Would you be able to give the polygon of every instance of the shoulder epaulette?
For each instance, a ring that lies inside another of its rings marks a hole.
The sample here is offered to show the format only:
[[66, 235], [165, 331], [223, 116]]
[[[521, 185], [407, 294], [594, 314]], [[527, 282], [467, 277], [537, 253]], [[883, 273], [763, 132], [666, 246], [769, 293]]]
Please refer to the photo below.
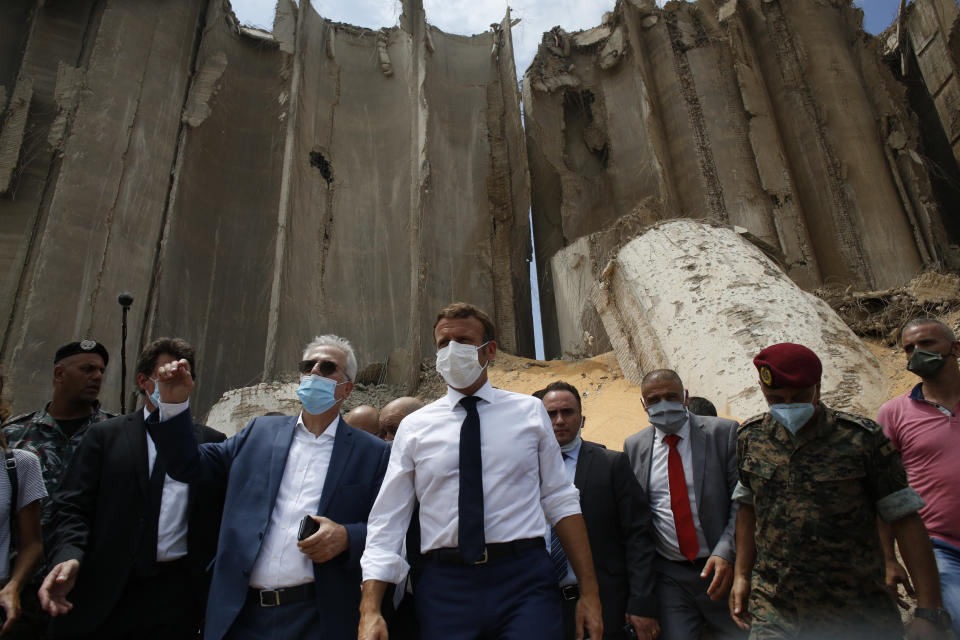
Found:
[[759, 426], [763, 421], [767, 413], [761, 413], [750, 418], [744, 421], [739, 425], [737, 430], [739, 434], [741, 432], [747, 428], [751, 428], [755, 426]]
[[837, 410], [833, 410], [835, 416], [837, 420], [853, 424], [872, 433], [877, 433], [882, 432], [882, 427], [875, 421], [864, 416], [843, 411]]

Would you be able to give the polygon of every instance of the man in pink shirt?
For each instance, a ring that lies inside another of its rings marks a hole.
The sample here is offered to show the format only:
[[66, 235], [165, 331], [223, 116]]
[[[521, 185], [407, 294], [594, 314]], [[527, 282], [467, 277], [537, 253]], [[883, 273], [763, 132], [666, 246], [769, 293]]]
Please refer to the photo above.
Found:
[[[881, 407], [877, 418], [884, 432], [900, 452], [910, 484], [927, 503], [919, 512], [931, 537], [941, 579], [941, 587], [944, 605], [953, 619], [953, 631], [960, 636], [960, 469], [956, 457], [960, 449], [960, 345], [951, 329], [940, 321], [928, 318], [919, 318], [906, 323], [901, 334], [901, 342], [908, 360], [907, 368], [922, 379], [908, 394], [890, 400]], [[892, 541], [880, 528], [887, 557], [887, 582], [892, 585], [903, 574], [893, 555]]]

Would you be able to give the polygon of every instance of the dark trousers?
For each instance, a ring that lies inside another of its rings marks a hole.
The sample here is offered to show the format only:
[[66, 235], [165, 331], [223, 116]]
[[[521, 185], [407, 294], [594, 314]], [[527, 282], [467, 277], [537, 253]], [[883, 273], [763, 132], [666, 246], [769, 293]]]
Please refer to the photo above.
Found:
[[427, 560], [414, 588], [415, 603], [421, 631], [421, 640], [559, 640], [562, 636], [561, 610], [552, 561], [544, 549], [540, 548], [492, 560], [483, 565], [444, 564]]
[[[576, 607], [580, 597], [569, 599], [561, 597], [561, 601], [563, 622], [563, 636], [564, 640], [574, 640], [576, 636], [575, 624], [576, 618]], [[625, 640], [629, 637], [625, 630], [625, 624], [615, 626], [614, 628], [608, 628], [605, 623], [603, 638], [606, 640]]]
[[193, 640], [199, 638], [202, 613], [202, 607], [194, 595], [187, 564], [182, 560], [161, 568], [159, 574], [151, 577], [133, 577], [127, 583], [118, 602], [99, 628], [86, 635], [78, 635], [70, 629], [69, 617], [62, 619], [63, 625], [54, 625], [54, 637], [61, 638], [85, 637], [100, 640], [167, 640], [176, 639]]
[[304, 640], [312, 638], [319, 639], [324, 638], [324, 627], [319, 617], [315, 598], [295, 602], [272, 607], [263, 607], [249, 597], [227, 633], [224, 640]]
[[38, 594], [41, 581], [31, 580], [25, 584], [20, 593], [21, 612], [19, 617], [12, 624], [7, 633], [3, 636], [4, 640], [45, 640], [47, 636], [47, 629], [50, 623], [50, 616], [41, 609]]
[[714, 574], [705, 579], [699, 577], [707, 559], [699, 559], [693, 563], [670, 561], [658, 555], [654, 562], [656, 573], [656, 588], [660, 604], [660, 617], [661, 635], [658, 640], [687, 640], [700, 637], [701, 630], [708, 629], [712, 632], [712, 637], [719, 640], [746, 639], [747, 633], [739, 629], [730, 617], [727, 597], [712, 601], [706, 593]]

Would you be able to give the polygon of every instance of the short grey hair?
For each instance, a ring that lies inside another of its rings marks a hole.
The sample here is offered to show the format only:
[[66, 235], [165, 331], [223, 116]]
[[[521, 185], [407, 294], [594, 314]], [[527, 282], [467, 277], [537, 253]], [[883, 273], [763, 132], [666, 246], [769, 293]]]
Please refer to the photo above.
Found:
[[309, 343], [305, 347], [301, 358], [306, 359], [308, 353], [317, 347], [326, 346], [337, 348], [346, 354], [346, 376], [351, 381], [355, 380], [358, 367], [355, 353], [352, 344], [345, 338], [332, 334], [325, 334], [316, 337]]

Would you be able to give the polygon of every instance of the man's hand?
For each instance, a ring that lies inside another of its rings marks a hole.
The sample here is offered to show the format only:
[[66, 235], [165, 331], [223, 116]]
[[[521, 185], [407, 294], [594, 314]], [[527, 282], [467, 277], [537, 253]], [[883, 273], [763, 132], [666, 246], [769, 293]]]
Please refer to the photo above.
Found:
[[718, 556], [710, 556], [707, 561], [700, 575], [701, 578], [705, 579], [713, 572], [713, 578], [707, 590], [707, 594], [711, 600], [719, 600], [726, 597], [730, 589], [733, 579], [733, 569], [730, 563], [726, 560]]
[[733, 582], [729, 597], [729, 609], [732, 618], [739, 628], [745, 631], [749, 630], [751, 624], [750, 621], [751, 614], [747, 611], [750, 591], [750, 583], [749, 579], [743, 576], [735, 576]]
[[654, 640], [660, 635], [660, 627], [657, 619], [653, 618], [636, 616], [627, 613], [626, 617], [627, 621], [633, 628], [637, 636], [638, 640]]
[[947, 632], [941, 629], [931, 622], [925, 619], [915, 618], [908, 627], [906, 636], [907, 640], [946, 640], [948, 637]]
[[6, 613], [6, 620], [0, 630], [0, 635], [5, 634], [20, 615], [21, 611], [19, 588], [19, 583], [11, 581], [0, 590], [0, 605]]
[[75, 560], [68, 560], [57, 565], [50, 571], [44, 579], [38, 592], [41, 607], [53, 617], [68, 613], [73, 607], [72, 603], [66, 600], [66, 597], [74, 587], [79, 569], [79, 562]]
[[588, 632], [590, 638], [595, 639], [602, 638], [603, 632], [603, 625], [601, 613], [601, 606], [598, 594], [582, 594], [576, 606], [575, 615], [575, 631], [577, 640], [583, 640], [585, 636], [584, 629]]
[[362, 613], [358, 629], [358, 640], [388, 640], [388, 635], [387, 626], [381, 614], [377, 613]]
[[299, 550], [316, 563], [324, 563], [346, 551], [349, 546], [349, 538], [346, 528], [325, 517], [309, 516], [320, 525], [318, 531], [302, 541], [298, 542]]
[[901, 608], [906, 609], [910, 609], [910, 604], [900, 596], [898, 585], [902, 584], [907, 595], [911, 597], [915, 597], [915, 592], [905, 569], [896, 559], [888, 559], [885, 563], [885, 586], [890, 595]]
[[194, 382], [190, 370], [190, 365], [186, 359], [181, 359], [161, 366], [158, 370], [158, 381], [162, 403], [182, 403], [188, 400], [194, 386]]

